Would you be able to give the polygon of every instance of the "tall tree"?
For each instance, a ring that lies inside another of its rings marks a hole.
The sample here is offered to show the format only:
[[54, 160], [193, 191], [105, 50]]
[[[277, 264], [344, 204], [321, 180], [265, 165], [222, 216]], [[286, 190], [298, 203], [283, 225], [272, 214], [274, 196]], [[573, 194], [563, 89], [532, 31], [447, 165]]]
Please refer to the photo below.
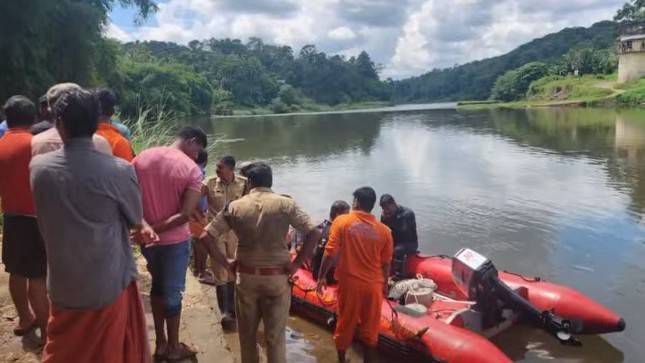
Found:
[[152, 0], [27, 0], [23, 1], [0, 1], [0, 12], [3, 16], [3, 20], [0, 24], [0, 55], [0, 101], [18, 93], [36, 97], [43, 93], [52, 83], [62, 81], [72, 81], [87, 84], [96, 79], [93, 75], [104, 39], [102, 35], [103, 28], [107, 23], [109, 11], [117, 4], [137, 7], [141, 19], [157, 10], [156, 3]]
[[641, 22], [645, 21], [645, 0], [631, 0], [624, 5], [623, 8], [619, 9], [614, 19], [614, 20], [619, 21], [637, 22]]
[[364, 77], [369, 79], [373, 79], [378, 80], [378, 76], [375, 65], [367, 53], [368, 52], [362, 51], [359, 55], [356, 60], [356, 66], [359, 73]]

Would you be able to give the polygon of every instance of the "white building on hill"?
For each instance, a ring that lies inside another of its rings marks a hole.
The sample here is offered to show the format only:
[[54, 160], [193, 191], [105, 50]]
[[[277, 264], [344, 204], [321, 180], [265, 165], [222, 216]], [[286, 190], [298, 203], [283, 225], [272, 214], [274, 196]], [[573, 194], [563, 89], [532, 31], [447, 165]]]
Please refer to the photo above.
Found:
[[621, 31], [621, 35], [619, 39], [618, 50], [619, 63], [618, 76], [618, 81], [621, 83], [645, 77], [645, 24], [641, 25], [628, 27]]

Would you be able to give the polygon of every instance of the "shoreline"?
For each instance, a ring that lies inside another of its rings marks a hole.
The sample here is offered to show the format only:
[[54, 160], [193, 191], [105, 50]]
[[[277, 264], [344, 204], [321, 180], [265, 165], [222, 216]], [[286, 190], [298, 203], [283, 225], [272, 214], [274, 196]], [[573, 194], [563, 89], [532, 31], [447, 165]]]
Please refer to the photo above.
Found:
[[645, 107], [645, 98], [641, 94], [645, 89], [645, 79], [622, 83], [618, 83], [614, 76], [600, 77], [602, 76], [588, 76], [558, 78], [546, 83], [535, 91], [528, 90], [529, 96], [533, 91], [533, 97], [526, 97], [520, 100], [507, 102], [490, 100], [466, 100], [457, 102], [457, 108], [463, 110], [494, 109], [504, 108], [509, 109], [520, 109], [554, 107], [586, 107], [609, 108], [640, 108]]
[[511, 102], [483, 101], [463, 101], [457, 102], [457, 109], [462, 110], [497, 109], [521, 109], [538, 108], [561, 107], [578, 107], [601, 108], [632, 108], [645, 107], [645, 105], [623, 105], [618, 103], [616, 99], [617, 94], [611, 96], [589, 99], [555, 100], [548, 101], [542, 100], [523, 100]]
[[[219, 321], [221, 316], [216, 300], [215, 287], [200, 284], [189, 269], [186, 278], [186, 289], [184, 293], [180, 331], [180, 339], [198, 351], [197, 361], [231, 363], [239, 361], [236, 357], [240, 354], [233, 351]], [[12, 333], [17, 320], [17, 315], [8, 291], [8, 283], [9, 275], [3, 270], [0, 274], [0, 312], [2, 319], [0, 319], [0, 362], [27, 363], [40, 363], [42, 348], [38, 346], [38, 339], [34, 331], [23, 337], [17, 337]], [[143, 303], [150, 347], [152, 353], [155, 347], [154, 343], [155, 337], [149, 295], [151, 280], [150, 276], [146, 269], [146, 263], [142, 256], [134, 254], [138, 273], [137, 281]]]
[[241, 107], [234, 108], [232, 115], [214, 115], [214, 117], [237, 117], [258, 116], [281, 115], [326, 112], [341, 112], [362, 109], [366, 109], [381, 108], [395, 106], [395, 104], [390, 101], [365, 101], [345, 104], [341, 104], [334, 106], [323, 104], [311, 103], [307, 103], [299, 105], [294, 105], [297, 109], [287, 112], [283, 112], [277, 113], [272, 110], [269, 105], [265, 106]]
[[380, 112], [384, 113], [393, 112], [421, 111], [439, 109], [457, 109], [457, 102], [438, 102], [434, 103], [415, 103], [397, 104], [393, 105], [389, 103], [385, 106], [378, 106], [361, 108], [345, 109], [322, 111], [303, 111], [287, 113], [273, 113], [249, 115], [211, 115], [211, 119], [226, 119], [249, 118], [277, 117], [298, 116], [340, 114], [363, 113], [375, 113]]

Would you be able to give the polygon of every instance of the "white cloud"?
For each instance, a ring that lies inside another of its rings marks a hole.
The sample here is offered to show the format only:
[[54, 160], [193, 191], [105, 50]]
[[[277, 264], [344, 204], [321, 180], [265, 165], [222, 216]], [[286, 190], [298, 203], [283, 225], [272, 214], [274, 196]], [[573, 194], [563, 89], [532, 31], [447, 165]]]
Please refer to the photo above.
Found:
[[112, 38], [118, 40], [122, 42], [126, 42], [132, 40], [132, 35], [129, 33], [125, 31], [116, 25], [112, 23], [109, 23], [104, 30], [105, 35], [110, 38]]
[[162, 40], [186, 43], [194, 39], [221, 38], [230, 37], [244, 40], [255, 35], [270, 43], [291, 45], [296, 53], [305, 44], [315, 44], [321, 50], [331, 54], [353, 55], [364, 49], [370, 54], [375, 62], [385, 66], [382, 76], [397, 78], [419, 74], [430, 70], [465, 63], [469, 61], [502, 54], [527, 41], [570, 26], [588, 26], [597, 21], [611, 18], [624, 0], [477, 0], [278, 0], [269, 2], [258, 0], [169, 0], [161, 4], [153, 24], [125, 30], [112, 24], [105, 30], [108, 35], [120, 40]]
[[356, 38], [356, 35], [349, 27], [343, 26], [333, 29], [327, 33], [330, 39], [341, 40], [350, 40]]
[[399, 77], [416, 75], [434, 68], [443, 68], [475, 60], [503, 54], [528, 41], [565, 28], [575, 26], [588, 26], [597, 21], [610, 19], [623, 0], [572, 0], [564, 2], [556, 0], [531, 1], [523, 0], [427, 0], [418, 10], [412, 13], [403, 27], [404, 31], [402, 35], [397, 41], [395, 53], [386, 65], [385, 75]]

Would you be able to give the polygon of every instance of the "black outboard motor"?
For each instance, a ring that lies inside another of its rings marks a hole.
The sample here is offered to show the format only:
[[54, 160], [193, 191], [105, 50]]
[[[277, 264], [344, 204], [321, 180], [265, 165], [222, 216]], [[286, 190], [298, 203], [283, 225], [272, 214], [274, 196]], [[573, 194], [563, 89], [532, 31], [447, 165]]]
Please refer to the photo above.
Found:
[[563, 344], [579, 345], [573, 334], [582, 331], [582, 322], [566, 320], [548, 311], [541, 311], [534, 307], [531, 303], [514, 291], [507, 285], [499, 279], [497, 270], [491, 261], [485, 257], [472, 250], [466, 248], [459, 251], [453, 259], [452, 272], [453, 280], [465, 296], [470, 300], [476, 302], [474, 308], [482, 313], [484, 319], [483, 324], [485, 328], [496, 325], [502, 318], [502, 309], [509, 308], [541, 328], [552, 334]]

